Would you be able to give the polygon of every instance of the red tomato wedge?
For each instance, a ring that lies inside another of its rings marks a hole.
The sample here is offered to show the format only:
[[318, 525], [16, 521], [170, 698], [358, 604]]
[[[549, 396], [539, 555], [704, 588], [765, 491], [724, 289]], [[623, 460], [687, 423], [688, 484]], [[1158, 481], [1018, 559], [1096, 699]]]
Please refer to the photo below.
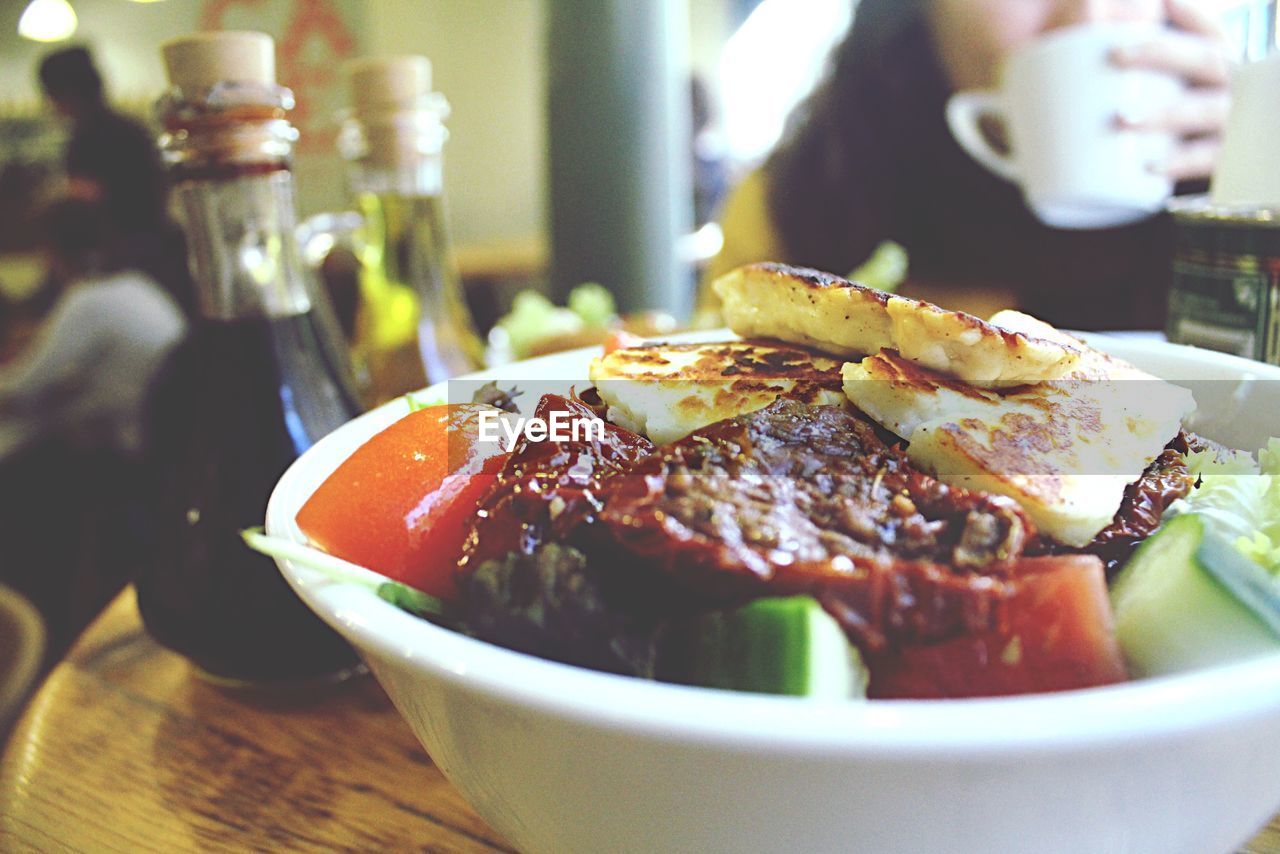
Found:
[[607, 355], [617, 350], [635, 348], [645, 343], [645, 339], [640, 336], [631, 333], [625, 330], [616, 329], [609, 332], [603, 343], [603, 354]]
[[472, 404], [432, 406], [409, 414], [372, 438], [341, 464], [308, 500], [296, 516], [300, 529], [318, 548], [445, 600], [456, 598], [454, 573], [480, 497], [490, 488], [507, 455], [498, 453], [494, 443], [477, 443], [479, 413], [493, 408]]
[[1074, 689], [1122, 682], [1128, 677], [1115, 634], [1102, 561], [1093, 556], [1069, 555], [1023, 559], [1017, 566], [1016, 591], [1007, 604], [1007, 624], [1002, 629], [940, 643], [894, 650], [872, 664], [869, 695], [878, 698], [949, 698], [1008, 695]]

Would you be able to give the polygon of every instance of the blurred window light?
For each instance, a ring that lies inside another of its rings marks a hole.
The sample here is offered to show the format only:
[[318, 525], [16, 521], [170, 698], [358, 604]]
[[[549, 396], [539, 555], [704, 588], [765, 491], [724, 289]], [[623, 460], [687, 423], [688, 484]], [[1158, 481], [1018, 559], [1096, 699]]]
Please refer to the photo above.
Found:
[[677, 240], [676, 252], [682, 261], [688, 264], [697, 265], [704, 264], [720, 252], [723, 245], [723, 232], [719, 224], [714, 222], [710, 222], [703, 225], [693, 232], [680, 236]]
[[18, 32], [20, 36], [37, 42], [54, 42], [66, 39], [75, 33], [78, 21], [75, 11], [67, 0], [31, 0], [23, 12], [18, 23]]
[[731, 158], [738, 163], [752, 163], [766, 155], [782, 135], [788, 114], [812, 89], [825, 70], [830, 52], [849, 27], [855, 3], [850, 0], [763, 0], [725, 44], [718, 68], [726, 145]]

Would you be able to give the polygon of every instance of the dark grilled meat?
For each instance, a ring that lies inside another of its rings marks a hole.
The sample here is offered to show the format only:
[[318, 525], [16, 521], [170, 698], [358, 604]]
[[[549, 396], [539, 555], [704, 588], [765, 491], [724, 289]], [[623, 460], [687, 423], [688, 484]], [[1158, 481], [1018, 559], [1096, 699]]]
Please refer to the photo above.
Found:
[[609, 481], [599, 519], [615, 545], [714, 602], [765, 594], [808, 592], [818, 596], [866, 651], [874, 652], [890, 641], [922, 642], [995, 626], [1008, 586], [999, 579], [1009, 562], [1019, 557], [1034, 527], [1014, 501], [948, 486], [913, 469], [900, 449], [885, 444], [868, 421], [843, 409], [780, 400], [761, 410], [712, 425], [643, 459], [628, 474]]
[[[604, 437], [583, 435], [581, 441], [531, 441], [523, 435], [477, 509], [477, 518], [466, 540], [459, 566], [464, 569], [511, 554], [529, 554], [541, 543], [565, 541], [567, 534], [591, 517], [600, 505], [599, 492], [605, 478], [628, 469], [654, 447], [648, 440], [615, 425], [604, 424]], [[593, 410], [576, 400], [550, 394], [542, 396], [534, 416], [550, 421], [553, 412], [563, 412], [576, 419], [595, 419]]]
[[601, 397], [598, 390], [595, 386], [589, 386], [579, 394], [575, 389], [573, 399], [589, 408], [601, 420], [608, 421], [608, 406]]

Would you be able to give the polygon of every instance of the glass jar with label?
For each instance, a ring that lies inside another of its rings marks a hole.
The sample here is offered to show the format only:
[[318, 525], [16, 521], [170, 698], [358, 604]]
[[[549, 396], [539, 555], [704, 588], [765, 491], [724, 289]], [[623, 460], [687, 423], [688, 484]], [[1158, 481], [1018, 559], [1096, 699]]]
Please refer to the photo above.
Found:
[[1174, 218], [1176, 234], [1172, 287], [1166, 332], [1172, 342], [1207, 348], [1280, 365], [1280, 208], [1217, 204], [1205, 196], [1175, 199], [1170, 206]]

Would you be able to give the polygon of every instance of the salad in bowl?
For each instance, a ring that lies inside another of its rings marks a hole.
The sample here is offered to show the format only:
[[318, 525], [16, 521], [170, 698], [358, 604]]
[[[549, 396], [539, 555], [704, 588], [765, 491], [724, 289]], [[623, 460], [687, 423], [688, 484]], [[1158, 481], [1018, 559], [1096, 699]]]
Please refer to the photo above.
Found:
[[[1071, 336], [1012, 311], [985, 321], [806, 270], [756, 264], [717, 282], [733, 333], [564, 354], [430, 390], [363, 416], [321, 442], [284, 475], [254, 545], [275, 555], [300, 596], [358, 647], [436, 761], [488, 820], [520, 847], [538, 850], [690, 848], [829, 849], [856, 837], [869, 849], [1212, 850], [1239, 842], [1280, 804], [1280, 771], [1255, 759], [1280, 730], [1280, 444], [1270, 439], [1280, 370], [1186, 348]], [[715, 779], [716, 792], [689, 789], [701, 778]]]

